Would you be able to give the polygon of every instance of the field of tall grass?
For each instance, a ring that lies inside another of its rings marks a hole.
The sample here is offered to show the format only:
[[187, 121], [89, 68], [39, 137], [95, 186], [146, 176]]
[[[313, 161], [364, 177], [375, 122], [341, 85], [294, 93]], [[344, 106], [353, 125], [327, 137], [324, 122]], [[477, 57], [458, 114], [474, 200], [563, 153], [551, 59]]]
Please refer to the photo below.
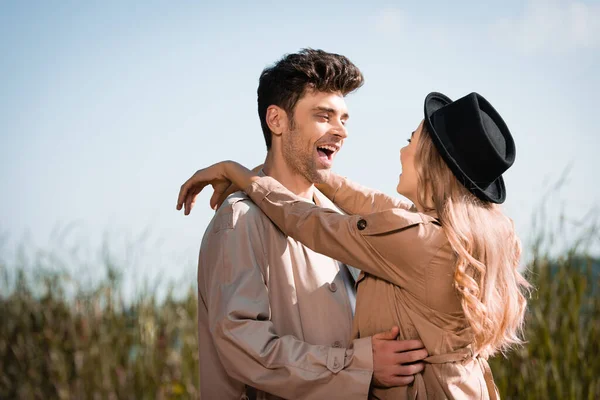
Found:
[[[105, 270], [104, 278], [90, 285], [81, 285], [77, 276], [59, 269], [35, 268], [44, 261], [33, 256], [27, 268], [17, 262], [10, 264], [0, 256], [0, 399], [173, 399], [196, 398], [198, 391], [198, 360], [196, 334], [196, 293], [194, 280], [176, 291], [185, 295], [174, 296], [172, 289], [159, 299], [154, 290], [145, 291], [130, 299], [124, 297], [118, 268], [109, 260], [93, 268]], [[600, 261], [575, 248], [554, 257], [537, 247], [527, 267], [527, 277], [535, 288], [530, 299], [524, 334], [527, 344], [503, 357], [496, 357], [490, 362], [502, 399], [600, 399], [600, 265]]]

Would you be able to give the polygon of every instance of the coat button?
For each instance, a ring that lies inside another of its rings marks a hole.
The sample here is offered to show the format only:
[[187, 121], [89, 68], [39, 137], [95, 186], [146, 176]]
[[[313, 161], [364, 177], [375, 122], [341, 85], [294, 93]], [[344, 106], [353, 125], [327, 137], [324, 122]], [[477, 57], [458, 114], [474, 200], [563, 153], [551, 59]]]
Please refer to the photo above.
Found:
[[360, 230], [364, 230], [367, 226], [367, 221], [363, 219], [359, 219], [357, 223], [357, 228]]
[[329, 290], [332, 292], [336, 292], [337, 290], [337, 286], [335, 282], [333, 282], [329, 284]]

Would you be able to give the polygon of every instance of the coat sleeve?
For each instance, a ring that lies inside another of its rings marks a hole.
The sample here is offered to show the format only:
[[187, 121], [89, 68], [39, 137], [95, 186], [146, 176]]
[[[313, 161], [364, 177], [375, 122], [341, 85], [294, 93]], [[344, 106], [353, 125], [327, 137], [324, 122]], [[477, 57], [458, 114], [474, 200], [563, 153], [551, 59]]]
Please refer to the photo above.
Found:
[[315, 251], [356, 267], [368, 273], [403, 287], [410, 287], [412, 291], [425, 290], [425, 273], [421, 267], [429, 260], [422, 260], [422, 247], [435, 234], [428, 217], [418, 213], [396, 208], [363, 215], [343, 215], [329, 209], [318, 207], [300, 198], [288, 190], [271, 177], [262, 177], [244, 190], [269, 218], [285, 233]]
[[408, 210], [412, 207], [410, 203], [401, 200], [387, 195], [380, 191], [363, 186], [337, 174], [331, 173], [326, 184], [319, 186], [319, 189], [334, 203], [348, 214], [368, 214], [394, 208], [400, 208]]
[[259, 225], [250, 214], [239, 217], [234, 227], [222, 226], [205, 244], [211, 249], [203, 260], [209, 267], [204, 267], [205, 274], [204, 281], [207, 297], [203, 300], [207, 303], [209, 326], [220, 359], [226, 371], [231, 377], [259, 390], [285, 398], [312, 399], [331, 398], [335, 395], [350, 399], [367, 399], [373, 366], [371, 338], [355, 339], [350, 348], [338, 348], [306, 343], [291, 335], [278, 335], [270, 319], [271, 315], [268, 291], [264, 271], [268, 267], [263, 250]]

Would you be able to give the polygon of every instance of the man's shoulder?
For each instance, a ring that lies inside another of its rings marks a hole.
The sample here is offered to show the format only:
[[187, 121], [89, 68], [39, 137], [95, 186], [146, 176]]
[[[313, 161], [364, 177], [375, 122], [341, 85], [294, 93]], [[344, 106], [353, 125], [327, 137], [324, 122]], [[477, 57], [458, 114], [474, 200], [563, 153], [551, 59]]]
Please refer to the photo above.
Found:
[[211, 232], [217, 232], [223, 230], [233, 230], [244, 225], [261, 224], [268, 219], [264, 213], [260, 209], [244, 192], [239, 191], [232, 194], [224, 201], [215, 214], [211, 223]]

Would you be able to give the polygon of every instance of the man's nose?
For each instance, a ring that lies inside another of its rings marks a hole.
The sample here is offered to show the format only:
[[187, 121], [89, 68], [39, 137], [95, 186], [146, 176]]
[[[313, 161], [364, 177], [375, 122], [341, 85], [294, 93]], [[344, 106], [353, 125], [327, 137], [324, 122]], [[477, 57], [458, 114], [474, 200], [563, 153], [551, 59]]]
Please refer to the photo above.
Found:
[[348, 132], [344, 124], [340, 121], [338, 122], [338, 126], [334, 129], [333, 133], [337, 136], [343, 139], [347, 138], [348, 136]]

